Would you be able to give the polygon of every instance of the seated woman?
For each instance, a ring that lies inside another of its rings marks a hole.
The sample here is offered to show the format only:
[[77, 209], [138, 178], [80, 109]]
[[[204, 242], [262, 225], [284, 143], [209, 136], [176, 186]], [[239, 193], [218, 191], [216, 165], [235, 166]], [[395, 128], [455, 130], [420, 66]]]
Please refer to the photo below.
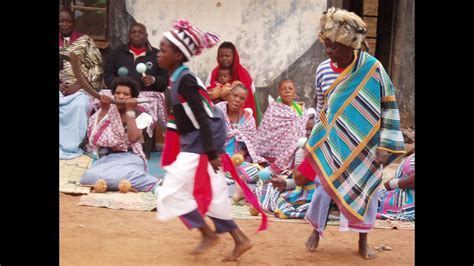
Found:
[[[138, 105], [137, 109], [147, 113], [152, 117], [152, 123], [143, 130], [144, 132], [143, 136], [140, 140], [145, 155], [147, 159], [150, 159], [151, 153], [153, 149], [150, 145], [154, 146], [155, 144], [154, 138], [150, 140], [154, 135], [154, 131], [157, 125], [162, 128], [165, 128], [167, 119], [166, 120], [165, 99], [165, 94], [160, 92], [154, 91], [140, 91], [136, 101], [140, 102]], [[100, 99], [93, 98], [93, 109], [95, 113], [100, 107]], [[113, 94], [110, 89], [102, 89], [100, 93], [107, 96], [113, 97]], [[87, 151], [90, 147], [90, 145], [86, 145]]]
[[378, 219], [387, 219], [405, 221], [415, 221], [415, 153], [414, 153], [403, 159], [394, 175], [392, 179], [384, 183], [384, 188], [381, 189], [379, 193], [377, 216]]
[[[256, 133], [256, 126], [254, 117], [252, 115], [252, 110], [248, 108], [243, 109], [243, 107], [248, 95], [248, 91], [243, 84], [237, 84], [231, 91], [229, 95], [228, 101], [220, 102], [216, 106], [222, 110], [225, 116], [226, 122], [226, 139], [225, 148], [228, 155], [232, 157], [235, 154], [240, 153], [243, 157], [245, 161], [241, 165], [236, 168], [239, 175], [244, 177], [247, 183], [255, 183], [258, 179], [257, 172], [258, 174], [259, 168], [256, 163], [265, 162], [267, 161], [255, 153], [254, 140]], [[228, 180], [233, 180], [230, 176]]]
[[90, 96], [85, 92], [75, 78], [69, 58], [70, 53], [73, 53], [80, 58], [81, 70], [86, 78], [94, 88], [98, 90], [102, 87], [103, 67], [102, 57], [92, 38], [75, 30], [74, 15], [70, 9], [62, 9], [60, 12], [59, 23], [60, 27], [59, 42], [59, 103], [59, 160], [66, 160], [72, 159], [82, 155], [83, 152], [80, 146], [86, 134], [88, 123], [88, 119], [92, 110], [92, 101]]
[[255, 86], [251, 76], [247, 70], [240, 62], [240, 58], [237, 50], [234, 44], [230, 42], [223, 42], [218, 48], [217, 56], [217, 60], [218, 64], [209, 74], [208, 78], [206, 81], [206, 87], [214, 87], [215, 83], [218, 79], [219, 72], [221, 68], [231, 68], [232, 82], [239, 81], [248, 89], [248, 94], [247, 99], [244, 105], [244, 108], [250, 108], [253, 112], [252, 114], [257, 123], [257, 128], [259, 124], [261, 119], [261, 113], [259, 103], [256, 92]]
[[158, 179], [149, 174], [145, 156], [138, 140], [142, 137], [143, 131], [152, 121], [151, 115], [143, 112], [137, 116], [137, 97], [139, 93], [139, 85], [136, 81], [129, 77], [119, 77], [114, 80], [111, 87], [111, 91], [115, 100], [125, 101], [125, 104], [111, 104], [111, 98], [106, 95], [102, 95], [100, 102], [101, 108], [89, 119], [88, 135], [90, 144], [98, 154], [99, 160], [94, 163], [91, 168], [87, 170], [80, 179], [80, 183], [86, 185], [93, 185], [97, 180], [102, 179], [106, 180], [108, 190], [118, 190], [118, 185], [121, 180], [125, 179], [130, 181], [133, 189], [137, 191], [149, 191], [158, 183]]
[[314, 116], [310, 116], [306, 125], [306, 138], [301, 138], [295, 158], [295, 165], [294, 170], [284, 172], [280, 175], [273, 175], [270, 179], [265, 181], [261, 180], [257, 183], [256, 193], [262, 208], [267, 211], [273, 213], [278, 217], [283, 219], [294, 218], [303, 219], [309, 206], [316, 187], [315, 183], [301, 174], [296, 168], [304, 159], [304, 147], [314, 125]]
[[264, 157], [270, 164], [272, 172], [276, 174], [293, 167], [294, 155], [297, 149], [297, 142], [299, 138], [305, 136], [305, 128], [308, 117], [303, 106], [295, 102], [296, 90], [294, 82], [290, 80], [281, 80], [278, 87], [279, 93], [279, 98], [269, 106], [264, 115], [255, 139], [257, 155]]

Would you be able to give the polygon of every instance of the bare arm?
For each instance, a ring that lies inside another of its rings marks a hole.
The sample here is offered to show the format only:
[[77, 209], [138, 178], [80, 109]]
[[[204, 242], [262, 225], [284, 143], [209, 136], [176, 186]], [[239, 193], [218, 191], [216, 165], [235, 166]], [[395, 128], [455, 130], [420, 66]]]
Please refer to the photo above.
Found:
[[108, 95], [101, 94], [100, 103], [100, 108], [99, 112], [98, 119], [97, 121], [101, 121], [108, 112], [110, 107], [111, 101], [112, 101], [111, 97], [107, 96]]
[[295, 170], [293, 174], [293, 177], [297, 186], [303, 186], [310, 182], [312, 180], [310, 180], [304, 176], [301, 172], [296, 169]]
[[[127, 114], [127, 134], [128, 138], [131, 143], [135, 143], [142, 137], [143, 131], [137, 127], [136, 123], [135, 118], [134, 116], [130, 116]], [[133, 114], [135, 111], [135, 107], [137, 106], [137, 102], [136, 98], [130, 98], [132, 99], [127, 99], [125, 103], [127, 113], [132, 112]]]
[[[415, 188], [415, 173], [413, 173], [408, 176], [402, 177], [398, 179], [398, 187], [401, 189], [411, 189]], [[390, 186], [390, 180], [386, 182], [385, 181], [384, 185], [387, 190], [392, 190], [392, 188]]]

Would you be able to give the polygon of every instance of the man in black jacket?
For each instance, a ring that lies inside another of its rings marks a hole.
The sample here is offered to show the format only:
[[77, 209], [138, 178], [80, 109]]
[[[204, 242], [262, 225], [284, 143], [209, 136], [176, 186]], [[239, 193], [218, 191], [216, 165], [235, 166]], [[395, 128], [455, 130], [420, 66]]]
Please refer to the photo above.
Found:
[[[146, 104], [145, 108], [155, 120], [153, 125], [155, 126], [159, 116], [156, 112], [157, 109], [161, 114], [165, 114], [164, 106], [162, 106], [153, 92], [164, 92], [168, 84], [168, 78], [167, 71], [159, 66], [157, 62], [157, 56], [158, 50], [150, 45], [147, 38], [148, 34], [145, 25], [138, 23], [133, 23], [129, 30], [129, 42], [126, 44], [117, 48], [109, 54], [106, 60], [104, 77], [105, 85], [109, 88], [116, 77], [121, 76], [129, 76], [136, 80], [140, 85], [140, 94], [139, 98], [149, 98], [155, 101], [151, 104]], [[149, 157], [154, 145], [154, 139], [150, 132], [153, 133], [153, 128], [148, 130], [149, 134], [144, 134], [144, 151], [147, 158]], [[141, 63], [146, 66], [145, 72], [139, 73], [137, 70], [137, 65]]]

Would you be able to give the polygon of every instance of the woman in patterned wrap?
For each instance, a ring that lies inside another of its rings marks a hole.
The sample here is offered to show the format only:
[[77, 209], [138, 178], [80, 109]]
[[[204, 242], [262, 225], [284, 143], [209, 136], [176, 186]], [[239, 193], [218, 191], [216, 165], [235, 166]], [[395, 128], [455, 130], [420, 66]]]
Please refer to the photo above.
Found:
[[98, 179], [104, 179], [107, 183], [107, 190], [118, 190], [118, 184], [123, 179], [130, 181], [132, 188], [137, 191], [151, 191], [158, 182], [157, 178], [149, 174], [146, 159], [139, 140], [143, 134], [143, 129], [152, 124], [152, 118], [147, 112], [141, 112], [137, 106], [137, 99], [139, 92], [139, 85], [136, 81], [129, 77], [119, 77], [114, 80], [111, 87], [115, 100], [120, 100], [125, 101], [125, 104], [111, 104], [111, 97], [103, 94], [100, 101], [101, 108], [91, 116], [88, 129], [89, 144], [93, 147], [99, 158], [83, 175], [80, 180], [80, 183], [86, 185], [93, 185]]
[[278, 87], [279, 96], [276, 101], [270, 104], [265, 113], [259, 126], [255, 142], [257, 155], [263, 157], [270, 163], [269, 167], [272, 173], [277, 174], [294, 166], [294, 156], [297, 149], [297, 145], [298, 139], [305, 136], [305, 130], [308, 117], [305, 111], [305, 107], [294, 100], [296, 96], [296, 88], [295, 83], [291, 80], [281, 80]]
[[[236, 167], [239, 175], [248, 183], [255, 183], [258, 179], [258, 173], [261, 168], [258, 163], [266, 163], [265, 159], [257, 155], [256, 152], [254, 140], [257, 132], [255, 119], [252, 114], [253, 112], [251, 108], [243, 108], [248, 96], [248, 90], [243, 84], [239, 84], [232, 88], [227, 101], [220, 102], [215, 106], [222, 110], [225, 116], [226, 128], [226, 135], [225, 150], [229, 157], [239, 153], [244, 158], [244, 162]], [[232, 199], [237, 202], [244, 198], [243, 192], [237, 185]], [[227, 171], [226, 176], [228, 184], [235, 182]]]
[[296, 168], [301, 163], [304, 158], [304, 147], [314, 125], [314, 108], [309, 108], [307, 113], [311, 113], [306, 125], [306, 137], [298, 139], [298, 148], [296, 152], [294, 161], [295, 167], [280, 175], [275, 175], [266, 181], [260, 180], [257, 184], [255, 192], [263, 209], [274, 214], [281, 219], [302, 219], [304, 218], [316, 187], [314, 182], [301, 174]]
[[403, 159], [396, 171], [392, 179], [385, 182], [383, 188], [380, 190], [378, 198], [378, 205], [377, 218], [382, 219], [387, 219], [405, 221], [415, 221], [415, 153], [414, 153]]

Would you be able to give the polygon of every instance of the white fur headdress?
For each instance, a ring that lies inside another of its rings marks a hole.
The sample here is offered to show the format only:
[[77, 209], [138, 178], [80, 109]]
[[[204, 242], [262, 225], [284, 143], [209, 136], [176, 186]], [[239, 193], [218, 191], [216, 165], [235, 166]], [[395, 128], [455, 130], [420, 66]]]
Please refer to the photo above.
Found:
[[365, 37], [367, 33], [367, 25], [359, 16], [352, 12], [341, 9], [336, 9], [335, 7], [331, 7], [325, 12], [320, 20], [319, 31], [319, 40], [324, 43], [324, 39], [328, 38], [334, 41], [355, 49], [360, 49], [361, 43], [365, 41]]

